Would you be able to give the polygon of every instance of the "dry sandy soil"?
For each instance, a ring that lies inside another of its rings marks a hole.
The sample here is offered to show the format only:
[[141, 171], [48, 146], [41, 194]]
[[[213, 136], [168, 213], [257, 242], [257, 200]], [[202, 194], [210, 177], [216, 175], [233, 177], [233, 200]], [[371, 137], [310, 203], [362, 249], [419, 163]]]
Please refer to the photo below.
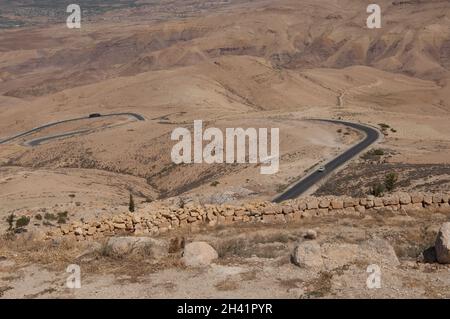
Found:
[[[126, 210], [130, 192], [138, 203], [180, 196], [205, 202], [241, 202], [260, 199], [270, 200], [304, 175], [362, 138], [359, 133], [337, 125], [309, 122], [308, 118], [333, 118], [365, 123], [383, 128], [384, 137], [375, 147], [384, 151], [380, 159], [363, 156], [350, 164], [318, 188], [317, 194], [366, 194], [373, 183], [394, 171], [399, 174], [398, 189], [446, 190], [450, 185], [450, 2], [446, 0], [420, 1], [378, 1], [382, 9], [382, 28], [371, 30], [366, 27], [368, 2], [348, 0], [168, 1], [79, 1], [83, 10], [82, 29], [68, 29], [65, 25], [65, 8], [48, 0], [36, 4], [29, 0], [0, 3], [0, 140], [47, 123], [97, 113], [134, 112], [144, 116], [146, 121], [137, 121], [124, 117], [88, 120], [64, 124], [0, 145], [0, 232], [7, 228], [6, 217], [12, 213], [20, 215], [38, 211], [56, 213], [67, 212], [72, 220]], [[191, 128], [195, 119], [202, 119], [207, 127], [276, 127], [280, 129], [280, 171], [273, 175], [261, 175], [255, 164], [175, 165], [170, 158], [172, 130], [177, 127]], [[81, 129], [92, 129], [86, 133], [49, 141], [33, 148], [25, 143], [37, 138]]]

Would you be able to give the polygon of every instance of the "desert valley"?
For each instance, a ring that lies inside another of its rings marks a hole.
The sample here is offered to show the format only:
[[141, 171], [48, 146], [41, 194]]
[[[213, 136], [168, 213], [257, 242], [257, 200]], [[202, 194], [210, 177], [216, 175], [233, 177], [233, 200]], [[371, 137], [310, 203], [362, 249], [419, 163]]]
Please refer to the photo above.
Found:
[[[376, 1], [381, 8], [381, 28], [367, 28], [368, 1], [344, 0], [186, 0], [116, 0], [100, 1], [76, 0], [81, 9], [81, 28], [67, 28], [67, 2], [19, 0], [0, 2], [0, 235], [0, 297], [7, 298], [231, 298], [403, 298], [449, 298], [450, 268], [444, 254], [449, 258], [450, 246], [450, 109], [450, 0]], [[262, 162], [218, 163], [174, 163], [171, 153], [176, 141], [170, 136], [177, 127], [194, 132], [194, 121], [201, 120], [204, 129], [250, 128], [279, 130], [279, 165], [275, 174], [261, 174]], [[368, 134], [344, 123], [359, 123], [376, 132], [378, 138], [329, 171], [331, 161], [362, 141]], [[299, 181], [315, 174], [326, 175], [299, 196], [276, 204], [273, 199], [292, 190]], [[366, 288], [367, 266], [379, 263], [384, 277], [379, 289]], [[66, 286], [67, 265], [80, 265], [83, 286], [74, 290]]]

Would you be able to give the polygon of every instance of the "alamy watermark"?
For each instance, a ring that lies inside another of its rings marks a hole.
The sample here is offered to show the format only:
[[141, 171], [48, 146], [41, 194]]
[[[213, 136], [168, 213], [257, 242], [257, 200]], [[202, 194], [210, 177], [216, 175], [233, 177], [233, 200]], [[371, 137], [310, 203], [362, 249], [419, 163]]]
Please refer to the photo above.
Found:
[[70, 289], [77, 289], [81, 288], [81, 270], [79, 265], [75, 264], [71, 264], [66, 268], [66, 272], [71, 274], [67, 277], [66, 282], [66, 287]]
[[66, 10], [67, 13], [71, 13], [68, 17], [66, 21], [66, 24], [69, 29], [77, 29], [81, 28], [81, 7], [77, 4], [69, 4]]
[[[249, 128], [245, 129], [241, 128], [226, 128], [224, 137], [222, 130], [215, 128], [208, 128], [203, 131], [203, 120], [194, 120], [193, 139], [191, 135], [191, 131], [186, 128], [178, 128], [174, 129], [171, 135], [171, 139], [180, 141], [174, 145], [171, 152], [172, 161], [176, 164], [205, 163], [209, 164], [218, 163], [244, 163], [261, 164], [260, 170], [261, 174], [274, 174], [278, 172], [279, 168], [279, 128], [271, 128], [269, 133], [267, 128]], [[203, 147], [203, 141], [210, 141], [207, 145]], [[270, 138], [270, 154], [268, 144]]]
[[366, 24], [367, 24], [367, 28], [372, 29], [378, 28], [377, 29], [381, 28], [381, 7], [377, 4], [370, 4], [367, 8], [367, 13], [371, 13], [367, 19]]
[[372, 264], [367, 267], [367, 268], [366, 272], [370, 274], [366, 280], [366, 284], [368, 289], [377, 289], [381, 288], [381, 271], [380, 267], [376, 264]]

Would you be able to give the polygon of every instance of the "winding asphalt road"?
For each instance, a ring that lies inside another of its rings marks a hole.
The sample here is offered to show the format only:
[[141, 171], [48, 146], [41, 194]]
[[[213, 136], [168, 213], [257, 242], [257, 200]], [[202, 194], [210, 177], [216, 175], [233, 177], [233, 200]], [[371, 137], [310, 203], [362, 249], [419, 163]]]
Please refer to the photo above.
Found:
[[362, 131], [366, 136], [364, 139], [324, 165], [325, 171], [321, 172], [316, 170], [299, 181], [282, 194], [275, 198], [273, 201], [277, 203], [290, 199], [296, 198], [303, 194], [318, 182], [331, 174], [335, 170], [374, 143], [381, 137], [380, 132], [376, 129], [366, 125], [355, 123], [336, 120], [314, 119], [314, 121], [329, 122], [329, 123], [340, 124]]
[[[15, 139], [26, 136], [39, 131], [43, 129], [51, 127], [57, 125], [81, 120], [102, 118], [116, 116], [129, 116], [134, 118], [140, 121], [145, 121], [145, 119], [142, 115], [135, 113], [123, 112], [125, 113], [114, 113], [102, 115], [96, 117], [92, 117], [88, 116], [65, 120], [49, 123], [18, 134], [7, 138], [3, 140], [0, 140], [0, 144], [4, 144]], [[38, 145], [43, 142], [49, 140], [57, 138], [70, 136], [83, 133], [89, 132], [91, 130], [82, 130], [78, 131], [68, 132], [67, 133], [56, 135], [39, 138], [28, 142], [27, 145], [34, 146]]]
[[[320, 181], [331, 174], [335, 170], [374, 143], [381, 137], [380, 132], [376, 129], [366, 125], [356, 123], [337, 120], [315, 119], [310, 120], [315, 121], [326, 122], [336, 124], [341, 124], [358, 130], [362, 132], [366, 135], [364, 139], [324, 165], [325, 170], [322, 173], [316, 170], [299, 181], [282, 194], [275, 198], [273, 202], [281, 202], [285, 200], [296, 198], [304, 193]], [[82, 120], [118, 116], [129, 116], [141, 121], [146, 121], [142, 115], [134, 113], [113, 113], [92, 117], [88, 116], [54, 122], [43, 125], [10, 137], [0, 141], [0, 145], [15, 139], [26, 136], [46, 128], [60, 124]], [[60, 134], [38, 138], [25, 143], [30, 146], [35, 146], [45, 141], [62, 137], [71, 136], [88, 132], [92, 130], [83, 130], [68, 132]]]

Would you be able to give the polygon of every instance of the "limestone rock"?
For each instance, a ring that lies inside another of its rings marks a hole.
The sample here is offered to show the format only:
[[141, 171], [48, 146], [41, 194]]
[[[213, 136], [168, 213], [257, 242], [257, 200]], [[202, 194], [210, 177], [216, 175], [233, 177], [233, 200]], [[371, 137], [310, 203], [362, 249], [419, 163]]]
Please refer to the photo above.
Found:
[[312, 229], [308, 229], [306, 232], [306, 235], [305, 233], [304, 238], [308, 239], [313, 240], [317, 238], [317, 233], [316, 231]]
[[291, 259], [294, 264], [300, 267], [308, 269], [314, 269], [318, 270], [322, 269], [324, 265], [322, 257], [321, 248], [319, 244], [315, 241], [306, 241], [297, 245], [294, 250], [291, 256]]
[[450, 222], [445, 222], [441, 227], [437, 236], [435, 244], [436, 256], [437, 261], [442, 264], [450, 264]]
[[187, 266], [194, 267], [206, 266], [210, 264], [214, 260], [218, 258], [218, 254], [215, 249], [205, 242], [193, 242], [185, 245], [182, 259], [183, 263]]

